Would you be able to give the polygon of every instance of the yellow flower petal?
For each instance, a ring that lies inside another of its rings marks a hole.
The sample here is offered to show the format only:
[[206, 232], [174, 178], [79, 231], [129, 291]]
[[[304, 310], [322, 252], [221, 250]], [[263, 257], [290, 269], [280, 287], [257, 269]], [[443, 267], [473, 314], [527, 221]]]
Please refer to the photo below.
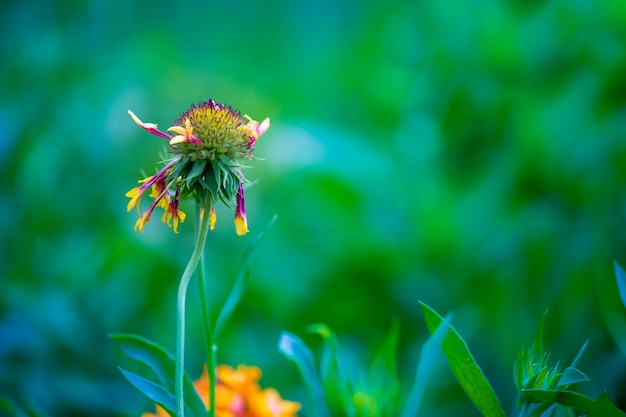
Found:
[[235, 224], [236, 233], [238, 236], [242, 236], [249, 232], [248, 228], [247, 227], [247, 219], [237, 213], [235, 216], [234, 224]]
[[140, 216], [135, 225], [134, 230], [135, 232], [138, 228], [141, 233], [143, 233], [145, 225], [149, 222], [149, 221], [151, 217], [151, 212], [147, 211]]
[[170, 140], [169, 143], [171, 145], [179, 143], [187, 142], [187, 140], [185, 136], [181, 135], [177, 135]]
[[131, 198], [127, 205], [127, 211], [131, 211], [133, 208], [137, 206], [137, 208], [143, 194], [144, 193], [140, 193], [141, 187], [135, 187], [127, 192], [124, 196]]
[[183, 137], [186, 133], [186, 129], [180, 126], [172, 126], [167, 129], [167, 130], [175, 133], [178, 135], [183, 135]]
[[212, 207], [210, 212], [209, 225], [210, 230], [214, 230], [214, 229], [216, 222], [216, 213], [215, 208]]

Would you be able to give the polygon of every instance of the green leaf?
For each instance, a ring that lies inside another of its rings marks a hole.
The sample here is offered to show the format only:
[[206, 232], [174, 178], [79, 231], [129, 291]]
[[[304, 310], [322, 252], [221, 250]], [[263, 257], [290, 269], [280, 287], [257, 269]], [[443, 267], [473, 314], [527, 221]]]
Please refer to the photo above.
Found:
[[196, 160], [193, 164], [189, 172], [186, 177], [186, 187], [191, 188], [193, 182], [202, 177], [205, 168], [207, 164], [207, 160]]
[[585, 413], [590, 417], [626, 417], [625, 413], [612, 404], [606, 392], [601, 393], [598, 398], [594, 400], [582, 394], [572, 391], [550, 390], [531, 389], [521, 391], [522, 398], [526, 401], [533, 402], [543, 402], [556, 403]]
[[212, 159], [211, 162], [212, 169], [214, 176], [215, 183], [217, 187], [216, 190], [221, 186], [222, 179], [221, 178], [222, 170], [220, 165], [217, 160]]
[[339, 346], [339, 342], [333, 331], [328, 326], [318, 323], [306, 327], [309, 332], [319, 334], [323, 340], [323, 347], [320, 368], [322, 382], [326, 395], [326, 399], [331, 410], [335, 409], [339, 409], [347, 416], [352, 416], [356, 415], [356, 410], [354, 406], [350, 385], [347, 376], [347, 371], [344, 367], [340, 357]]
[[615, 273], [617, 284], [619, 294], [623, 304], [626, 308], [626, 273], [616, 261], [614, 261], [614, 265]]
[[218, 338], [235, 308], [239, 302], [249, 280], [250, 273], [249, 269], [253, 254], [259, 244], [275, 223], [277, 217], [275, 214], [267, 225], [248, 245], [244, 253], [242, 266], [232, 289], [219, 314], [214, 327], [213, 339], [216, 340]]
[[[422, 346], [420, 358], [417, 369], [415, 382], [408, 397], [407, 402], [401, 417], [412, 417], [417, 416], [422, 397], [425, 389], [429, 374], [440, 351], [439, 347], [448, 329], [447, 325], [441, 323], [437, 328]], [[444, 319], [447, 324], [451, 318], [450, 314]]]
[[439, 326], [443, 324], [448, 330], [443, 338], [441, 345], [453, 373], [466, 394], [483, 416], [488, 417], [496, 416], [499, 417], [504, 417], [505, 415], [493, 389], [485, 377], [482, 371], [471, 354], [464, 340], [451, 325], [442, 318], [439, 314], [426, 304], [420, 302], [426, 323], [431, 333], [435, 333]]
[[211, 195], [211, 197], [217, 199], [217, 190], [218, 186], [215, 182], [213, 175], [206, 175], [198, 178], [200, 184], [204, 190], [208, 191]]
[[[154, 373], [158, 381], [155, 385], [159, 385], [169, 394], [173, 396], [175, 391], [175, 358], [161, 346], [156, 343], [137, 335], [117, 333], [109, 335], [118, 345], [126, 355], [133, 359], [143, 363], [149, 367]], [[202, 416], [206, 415], [206, 408], [193, 385], [187, 374], [184, 375], [184, 395], [186, 406], [190, 408], [189, 416]]]
[[206, 160], [198, 160], [194, 162], [192, 167], [188, 175], [188, 177], [190, 177], [194, 178], [202, 175], [204, 172], [207, 162]]
[[120, 368], [120, 370], [126, 379], [141, 392], [145, 395], [152, 401], [164, 408], [170, 416], [176, 417], [175, 411], [176, 407], [175, 395], [173, 395], [160, 385], [132, 372], [130, 372]]
[[525, 367], [524, 364], [527, 363], [527, 356], [526, 349], [522, 348], [518, 354], [514, 363], [513, 368], [513, 373], [515, 381], [516, 386], [518, 390], [523, 387], [524, 379], [524, 371]]
[[310, 415], [318, 417], [328, 417], [329, 413], [327, 407], [324, 397], [324, 393], [322, 385], [315, 366], [313, 355], [310, 349], [305, 345], [303, 341], [296, 336], [288, 332], [282, 332], [279, 340], [278, 347], [279, 351], [288, 359], [294, 363], [301, 373], [309, 394], [309, 402], [308, 407], [310, 411]]
[[368, 390], [371, 395], [374, 395], [379, 403], [384, 405], [384, 408], [392, 413], [397, 405], [397, 400], [399, 388], [397, 374], [397, 354], [399, 334], [399, 320], [394, 318], [390, 329], [385, 339], [379, 349], [375, 357], [369, 370], [368, 381]]
[[579, 351], [576, 357], [572, 362], [571, 367], [576, 367], [582, 358], [582, 356], [584, 353], [589, 342], [589, 339], [587, 339]]
[[152, 369], [158, 379], [159, 383], [170, 390], [174, 390], [175, 370], [175, 359], [162, 347], [156, 343], [137, 335], [129, 334], [119, 333], [109, 335], [110, 338], [114, 340], [126, 355], [135, 360], [142, 362]]
[[562, 374], [559, 378], [557, 383], [557, 387], [566, 387], [572, 384], [589, 381], [589, 379], [584, 373], [577, 369], [573, 367], [569, 367], [564, 370]]

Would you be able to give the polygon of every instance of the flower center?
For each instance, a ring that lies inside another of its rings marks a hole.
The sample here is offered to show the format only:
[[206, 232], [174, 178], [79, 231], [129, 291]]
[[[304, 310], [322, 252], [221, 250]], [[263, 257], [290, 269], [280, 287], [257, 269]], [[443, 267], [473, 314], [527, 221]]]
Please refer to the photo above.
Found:
[[232, 160], [252, 158], [254, 143], [256, 139], [255, 134], [248, 126], [248, 122], [240, 113], [229, 106], [217, 103], [210, 98], [196, 106], [195, 105], [185, 112], [176, 120], [175, 125], [185, 128], [188, 119], [193, 129], [193, 134], [199, 139], [200, 144], [189, 142], [181, 142], [170, 145], [170, 152], [186, 156], [192, 161], [203, 160], [215, 160], [224, 155]]

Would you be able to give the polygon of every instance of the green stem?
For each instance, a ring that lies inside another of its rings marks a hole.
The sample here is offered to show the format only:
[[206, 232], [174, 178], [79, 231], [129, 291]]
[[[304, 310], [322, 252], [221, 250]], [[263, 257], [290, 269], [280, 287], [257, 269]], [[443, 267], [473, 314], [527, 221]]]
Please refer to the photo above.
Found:
[[209, 412], [210, 417], [216, 417], [216, 386], [217, 382], [216, 373], [216, 347], [212, 338], [210, 348], [208, 354], [208, 372], [210, 383], [209, 389], [210, 403], [211, 404]]
[[192, 255], [184, 271], [179, 284], [177, 300], [177, 311], [176, 358], [175, 387], [177, 409], [177, 417], [184, 417], [185, 404], [184, 399], [184, 363], [185, 341], [185, 304], [188, 285], [202, 255], [209, 228], [209, 211], [210, 209], [208, 195], [205, 204], [205, 213], [201, 221]]
[[206, 278], [205, 259], [204, 254], [201, 257], [198, 271], [199, 279], [202, 313], [203, 311], [203, 327], [207, 351], [207, 365], [209, 380], [209, 393], [208, 404], [210, 404], [208, 411], [208, 417], [215, 417], [216, 407], [214, 406], [215, 402], [215, 397], [216, 377], [215, 372], [216, 364], [215, 343], [213, 337], [207, 289]]

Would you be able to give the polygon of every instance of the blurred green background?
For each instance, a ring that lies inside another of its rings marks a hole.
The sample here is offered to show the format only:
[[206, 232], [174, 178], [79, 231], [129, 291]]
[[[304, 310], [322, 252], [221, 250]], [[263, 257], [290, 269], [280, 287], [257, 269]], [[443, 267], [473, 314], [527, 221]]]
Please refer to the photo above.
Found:
[[[303, 399], [298, 373], [275, 349], [280, 330], [293, 331], [315, 346], [317, 339], [305, 333], [306, 325], [322, 321], [336, 330], [349, 355], [365, 365], [397, 314], [401, 321], [400, 376], [407, 391], [427, 332], [417, 302], [423, 300], [444, 314], [453, 310], [454, 320], [511, 416], [516, 403], [511, 367], [520, 348], [531, 343], [542, 313], [547, 309], [546, 344], [555, 361], [570, 362], [588, 337], [591, 344], [580, 366], [592, 380], [580, 388], [593, 397], [606, 388], [619, 407], [626, 409], [626, 314], [616, 294], [612, 261], [626, 262], [626, 4], [621, 0], [455, 2], [450, 0], [310, 2], [38, 1], [4, 1], [0, 7], [0, 315], [0, 394], [53, 415], [137, 415], [153, 406], [120, 375], [117, 365], [131, 366], [107, 337], [110, 332], [136, 332], [174, 349], [175, 288], [193, 246], [193, 222], [188, 219], [176, 236], [155, 216], [143, 235], [132, 231], [137, 214], [127, 213], [124, 193], [155, 168], [164, 143], [138, 128], [125, 112], [130, 108], [143, 120], [165, 128], [191, 104], [210, 97], [229, 104], [258, 120], [271, 116], [272, 127], [257, 143], [255, 167], [245, 174], [257, 182], [246, 190], [250, 233], [241, 239], [235, 236], [231, 212], [220, 207], [217, 225], [206, 246], [216, 309], [236, 275], [244, 248], [276, 213], [279, 220], [254, 257], [251, 285], [220, 344], [220, 362], [254, 364], [264, 369], [263, 386], [275, 386], [288, 399]], [[477, 415], [442, 360], [426, 393], [426, 415]], [[196, 282], [191, 284], [187, 371], [199, 376], [203, 359]]]

